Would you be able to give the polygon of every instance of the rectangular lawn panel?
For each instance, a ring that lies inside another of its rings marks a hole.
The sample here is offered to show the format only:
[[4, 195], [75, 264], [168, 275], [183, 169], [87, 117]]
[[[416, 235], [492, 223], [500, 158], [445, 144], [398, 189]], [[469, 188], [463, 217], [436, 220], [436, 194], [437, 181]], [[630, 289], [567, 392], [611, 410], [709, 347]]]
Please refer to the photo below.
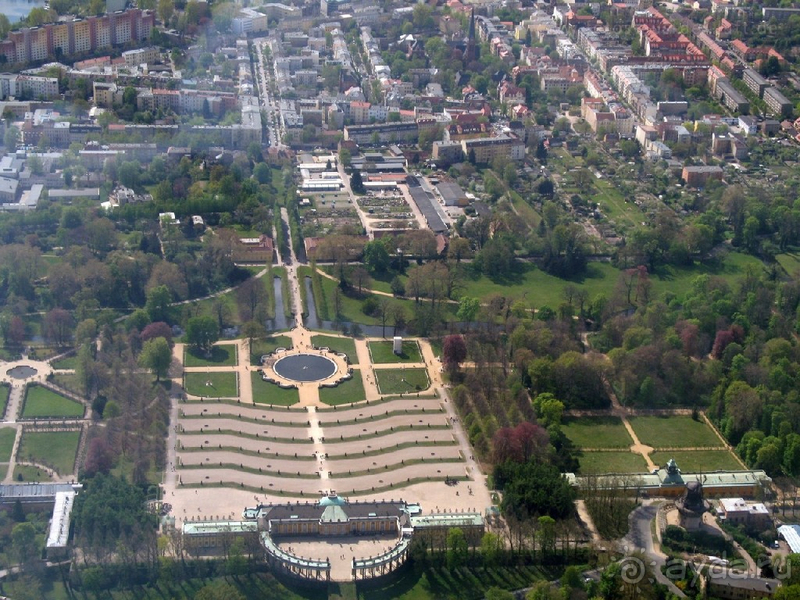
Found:
[[290, 406], [299, 402], [299, 391], [296, 389], [284, 389], [274, 384], [262, 380], [260, 372], [251, 372], [251, 377], [253, 397], [254, 404], [260, 404], [282, 406]]
[[75, 460], [80, 437], [80, 431], [62, 431], [56, 432], [50, 431], [44, 432], [24, 431], [19, 454], [21, 460], [40, 464], [54, 469], [61, 475], [67, 475], [74, 472]]
[[333, 351], [339, 353], [346, 353], [351, 364], [358, 364], [358, 357], [356, 352], [355, 341], [351, 338], [343, 338], [331, 336], [319, 335], [314, 335], [311, 339], [312, 344], [317, 347], [328, 347]]
[[75, 369], [78, 363], [77, 354], [72, 354], [72, 355], [62, 358], [52, 363], [52, 367], [59, 370], [68, 369]]
[[260, 360], [261, 356], [274, 352], [278, 347], [292, 348], [292, 339], [284, 335], [277, 335], [258, 339], [254, 339], [250, 350], [251, 358], [251, 365], [260, 365]]
[[427, 389], [430, 384], [426, 369], [420, 368], [414, 369], [376, 369], [375, 373], [379, 390], [381, 394], [390, 394], [413, 393]]
[[575, 446], [581, 448], [629, 448], [633, 442], [627, 430], [620, 419], [616, 417], [583, 417], [566, 419], [562, 426], [562, 430]]
[[0, 419], [4, 418], [5, 412], [7, 405], [10, 392], [10, 386], [4, 383], [0, 383]]
[[184, 358], [184, 367], [191, 367], [218, 366], [236, 366], [237, 362], [237, 356], [236, 345], [232, 344], [225, 344], [212, 346], [211, 355], [207, 356], [202, 352], [190, 347], [186, 347]]
[[629, 418], [631, 426], [641, 442], [656, 449], [667, 448], [721, 447], [722, 443], [716, 434], [702, 421], [696, 421], [689, 416], [640, 416]]
[[385, 341], [369, 342], [368, 344], [372, 361], [377, 364], [384, 363], [419, 363], [423, 362], [418, 342], [404, 340], [402, 343], [402, 354], [398, 355], [393, 353], [393, 341]]
[[24, 465], [17, 463], [14, 468], [12, 476], [15, 482], [50, 482], [52, 480], [48, 472], [40, 468], [28, 465]]
[[324, 404], [333, 405], [339, 405], [362, 401], [366, 399], [365, 391], [360, 371], [354, 371], [352, 379], [344, 381], [334, 388], [320, 388], [319, 393], [320, 399]]
[[0, 429], [0, 462], [9, 462], [10, 460], [17, 431], [15, 427], [5, 427]]
[[82, 418], [85, 410], [83, 405], [39, 385], [27, 385], [22, 414], [22, 418], [26, 419], [45, 418]]
[[227, 397], [238, 397], [238, 391], [236, 373], [232, 372], [213, 372], [209, 373], [199, 372], [190, 372], [184, 374], [184, 385], [186, 392], [191, 395], [216, 398]]
[[657, 466], [664, 467], [670, 459], [674, 459], [682, 473], [742, 470], [742, 465], [726, 450], [701, 450], [697, 451], [677, 451], [655, 452], [650, 455], [652, 460]]
[[584, 452], [579, 458], [580, 474], [584, 475], [591, 474], [631, 473], [642, 474], [647, 473], [647, 464], [641, 455], [626, 451], [612, 452]]

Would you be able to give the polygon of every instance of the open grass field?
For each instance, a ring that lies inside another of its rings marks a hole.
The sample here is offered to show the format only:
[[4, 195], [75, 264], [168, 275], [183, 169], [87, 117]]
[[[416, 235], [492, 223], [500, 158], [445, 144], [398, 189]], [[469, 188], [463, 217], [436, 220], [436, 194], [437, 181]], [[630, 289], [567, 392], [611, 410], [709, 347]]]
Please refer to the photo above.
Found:
[[193, 348], [187, 347], [184, 354], [184, 367], [191, 367], [220, 366], [236, 366], [237, 362], [237, 353], [236, 345], [232, 344], [225, 344], [212, 346], [211, 355], [207, 356]]
[[15, 427], [4, 427], [0, 429], [0, 462], [9, 462], [10, 460], [17, 431]]
[[402, 354], [398, 355], [393, 353], [393, 341], [372, 341], [368, 343], [370, 353], [372, 362], [376, 364], [387, 363], [419, 363], [423, 362], [418, 342], [405, 340], [402, 343]]
[[16, 464], [12, 475], [14, 482], [47, 482], [52, 481], [52, 479], [47, 471], [30, 465]]
[[51, 366], [55, 369], [75, 369], [78, 363], [77, 354], [73, 354], [53, 362]]
[[299, 391], [296, 389], [284, 389], [274, 384], [263, 381], [259, 372], [251, 372], [251, 376], [253, 396], [253, 402], [257, 404], [262, 404], [282, 406], [290, 406], [299, 402]]
[[[571, 285], [586, 291], [591, 299], [599, 295], [612, 296], [621, 271], [609, 263], [589, 262], [585, 273], [571, 279], [562, 279], [548, 274], [529, 263], [518, 263], [517, 272], [507, 280], [496, 282], [484, 276], [466, 276], [462, 279], [463, 287], [461, 295], [483, 298], [493, 294], [499, 294], [519, 300], [525, 295], [526, 301], [535, 307], [546, 305], [556, 309], [564, 300], [564, 287]], [[744, 277], [748, 267], [760, 268], [762, 264], [756, 257], [733, 252], [728, 254], [720, 264], [699, 264], [689, 267], [664, 267], [650, 275], [653, 299], [660, 299], [668, 292], [681, 296], [689, 289], [692, 281], [698, 276], [704, 274], [720, 277], [733, 284]]]
[[577, 448], [627, 448], [634, 444], [621, 420], [616, 417], [583, 417], [578, 419], [567, 419], [562, 425], [562, 430]]
[[67, 475], [74, 472], [76, 455], [80, 437], [80, 431], [54, 431], [41, 432], [25, 431], [22, 438], [19, 455], [22, 460], [38, 463], [53, 468], [61, 475]]
[[776, 260], [785, 271], [788, 276], [793, 277], [797, 275], [800, 271], [800, 253], [796, 252], [785, 253], [776, 255]]
[[721, 447], [722, 443], [713, 431], [702, 421], [695, 421], [689, 416], [671, 416], [667, 417], [651, 416], [630, 417], [629, 422], [641, 442], [656, 449], [667, 448]]
[[320, 388], [319, 393], [320, 401], [329, 405], [339, 405], [362, 401], [366, 399], [365, 392], [360, 372], [355, 371], [352, 379], [344, 381], [334, 388]]
[[358, 357], [356, 351], [355, 343], [353, 339], [322, 335], [314, 335], [311, 339], [312, 344], [317, 347], [328, 347], [333, 351], [339, 353], [345, 353], [348, 357], [350, 364], [358, 364]]
[[376, 378], [379, 390], [381, 394], [392, 394], [411, 393], [425, 390], [429, 387], [430, 383], [426, 369], [417, 368], [415, 369], [383, 369], [375, 370]]
[[579, 457], [580, 473], [584, 475], [590, 474], [629, 473], [647, 473], [647, 464], [641, 455], [625, 451], [617, 452], [585, 452]]
[[655, 452], [650, 455], [652, 461], [657, 465], [663, 467], [670, 459], [674, 459], [683, 473], [700, 472], [707, 472], [721, 470], [740, 470], [744, 468], [727, 450], [700, 450], [698, 451], [677, 451]]
[[279, 347], [292, 348], [292, 339], [283, 335], [277, 335], [254, 340], [250, 350], [251, 356], [251, 365], [256, 365], [260, 366], [260, 358], [264, 355], [273, 352]]
[[23, 419], [48, 418], [80, 418], [84, 416], [85, 407], [81, 404], [65, 397], [39, 385], [27, 385], [22, 414]]
[[191, 395], [216, 398], [225, 397], [238, 397], [238, 390], [236, 373], [230, 372], [214, 372], [210, 373], [196, 372], [193, 372], [184, 374], [184, 385], [186, 392]]

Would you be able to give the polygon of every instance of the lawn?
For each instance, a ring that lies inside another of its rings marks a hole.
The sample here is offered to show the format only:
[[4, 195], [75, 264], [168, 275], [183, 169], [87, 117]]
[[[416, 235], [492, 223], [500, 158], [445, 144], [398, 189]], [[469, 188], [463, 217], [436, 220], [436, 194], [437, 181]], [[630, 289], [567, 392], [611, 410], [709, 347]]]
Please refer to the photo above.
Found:
[[75, 369], [78, 363], [77, 354], [72, 354], [53, 362], [52, 365], [53, 369], [61, 370], [70, 369]]
[[662, 467], [673, 458], [683, 473], [735, 470], [743, 470], [742, 466], [727, 450], [702, 450], [698, 451], [689, 451], [655, 452], [650, 455], [652, 461], [657, 465]]
[[28, 465], [16, 464], [12, 475], [14, 482], [50, 482], [52, 480], [48, 472], [36, 467]]
[[299, 402], [299, 391], [296, 389], [284, 389], [274, 384], [261, 380], [261, 374], [257, 372], [251, 372], [251, 376], [253, 395], [253, 402], [257, 404], [262, 404], [284, 406], [288, 406]]
[[11, 455], [17, 431], [15, 427], [5, 427], [0, 429], [0, 462], [9, 462]]
[[27, 385], [21, 418], [27, 419], [46, 418], [80, 418], [84, 416], [85, 406], [39, 385]]
[[67, 475], [74, 472], [76, 455], [80, 437], [80, 431], [38, 432], [24, 431], [19, 454], [22, 460], [39, 464], [53, 468], [61, 475]]
[[800, 270], [800, 253], [792, 252], [776, 255], [776, 260], [785, 271], [788, 276], [793, 277], [797, 275]]
[[414, 369], [376, 369], [375, 373], [379, 390], [381, 394], [396, 394], [423, 391], [428, 388], [430, 383], [426, 369], [418, 368]]
[[366, 399], [365, 392], [360, 371], [355, 371], [352, 378], [341, 383], [336, 388], [320, 388], [319, 393], [320, 401], [329, 405], [338, 405], [362, 401]]
[[208, 373], [194, 372], [184, 374], [184, 385], [186, 393], [191, 395], [216, 398], [225, 397], [238, 397], [238, 390], [236, 373], [232, 372], [214, 372]]
[[8, 384], [4, 383], [0, 383], [0, 420], [4, 417], [11, 388]]
[[207, 356], [203, 353], [191, 347], [187, 347], [184, 354], [184, 367], [191, 367], [220, 366], [237, 366], [237, 350], [236, 345], [232, 344], [214, 345], [211, 351], [211, 355]]
[[419, 363], [423, 362], [419, 345], [417, 341], [412, 341], [404, 340], [402, 343], [402, 354], [396, 355], [393, 351], [393, 341], [385, 341], [369, 342], [368, 345], [372, 362], [376, 364], [387, 363]]
[[[520, 299], [524, 296], [529, 304], [535, 307], [548, 306], [555, 309], [564, 301], [564, 287], [571, 285], [587, 292], [590, 299], [602, 295], [608, 297], [612, 295], [621, 271], [608, 263], [590, 261], [584, 273], [571, 279], [562, 279], [548, 274], [529, 263], [517, 263], [516, 272], [506, 280], [494, 281], [484, 276], [474, 274], [463, 264], [465, 271], [459, 282], [463, 283], [462, 296], [485, 298], [493, 294], [501, 294], [512, 299]], [[660, 299], [669, 291], [680, 296], [690, 289], [691, 283], [697, 276], [705, 274], [721, 277], [730, 283], [736, 283], [744, 277], [748, 267], [761, 268], [762, 264], [757, 258], [731, 251], [720, 264], [698, 264], [688, 267], [662, 267], [650, 276], [653, 300]]]
[[346, 353], [350, 364], [358, 364], [358, 357], [356, 351], [355, 341], [351, 338], [336, 337], [323, 335], [316, 335], [311, 338], [312, 344], [317, 347], [328, 347], [333, 351], [339, 353]]
[[696, 421], [688, 416], [671, 416], [667, 417], [651, 416], [631, 417], [629, 420], [636, 434], [641, 442], [656, 449], [665, 448], [721, 447], [722, 443], [713, 431], [702, 421]]
[[647, 464], [641, 455], [625, 451], [618, 452], [585, 452], [579, 457], [580, 473], [584, 475], [591, 474], [630, 473], [647, 473]]
[[634, 444], [621, 420], [616, 417], [583, 417], [576, 419], [566, 419], [561, 429], [577, 448], [627, 448]]
[[250, 350], [251, 356], [251, 365], [256, 365], [260, 366], [260, 358], [264, 355], [273, 352], [279, 347], [292, 348], [292, 339], [283, 335], [277, 335], [263, 338], [254, 339]]

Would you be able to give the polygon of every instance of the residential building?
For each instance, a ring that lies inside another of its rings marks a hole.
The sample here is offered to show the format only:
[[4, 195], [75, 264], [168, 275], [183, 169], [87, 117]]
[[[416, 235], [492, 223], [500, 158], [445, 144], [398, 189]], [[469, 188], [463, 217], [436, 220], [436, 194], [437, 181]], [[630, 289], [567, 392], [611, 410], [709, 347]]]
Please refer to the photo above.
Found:
[[681, 177], [687, 186], [696, 187], [702, 187], [710, 180], [715, 180], [722, 181], [723, 170], [717, 166], [684, 166]]
[[763, 503], [749, 503], [741, 498], [723, 498], [719, 500], [718, 515], [719, 519], [734, 525], [743, 525], [747, 527], [754, 527], [760, 530], [768, 528], [771, 524], [771, 520], [769, 512]]
[[750, 68], [746, 68], [743, 72], [742, 79], [746, 86], [760, 98], [763, 96], [764, 92], [770, 85], [768, 81], [756, 71]]
[[782, 117], [788, 117], [792, 115], [793, 105], [776, 87], [768, 87], [763, 94], [763, 99], [771, 114]]
[[720, 600], [752, 600], [771, 597], [780, 584], [779, 580], [756, 577], [743, 576], [742, 574], [727, 570], [716, 570], [706, 578], [706, 596]]
[[517, 138], [504, 135], [493, 137], [461, 140], [462, 148], [464, 154], [468, 159], [480, 164], [489, 163], [495, 158], [501, 156], [507, 157], [516, 161], [524, 160], [525, 150], [523, 142]]

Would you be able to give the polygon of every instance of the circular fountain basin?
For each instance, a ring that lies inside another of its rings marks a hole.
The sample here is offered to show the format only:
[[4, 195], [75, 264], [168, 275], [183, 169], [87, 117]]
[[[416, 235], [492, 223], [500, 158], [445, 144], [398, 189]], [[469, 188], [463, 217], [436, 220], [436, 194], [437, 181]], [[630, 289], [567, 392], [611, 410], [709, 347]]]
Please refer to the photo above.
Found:
[[37, 374], [38, 370], [30, 366], [24, 365], [18, 365], [8, 370], [7, 373], [9, 376], [15, 379], [26, 379], [31, 377]]
[[309, 382], [320, 381], [329, 378], [336, 372], [337, 368], [333, 360], [319, 355], [309, 354], [294, 354], [279, 359], [273, 365], [274, 371], [280, 376], [288, 380], [302, 382]]

